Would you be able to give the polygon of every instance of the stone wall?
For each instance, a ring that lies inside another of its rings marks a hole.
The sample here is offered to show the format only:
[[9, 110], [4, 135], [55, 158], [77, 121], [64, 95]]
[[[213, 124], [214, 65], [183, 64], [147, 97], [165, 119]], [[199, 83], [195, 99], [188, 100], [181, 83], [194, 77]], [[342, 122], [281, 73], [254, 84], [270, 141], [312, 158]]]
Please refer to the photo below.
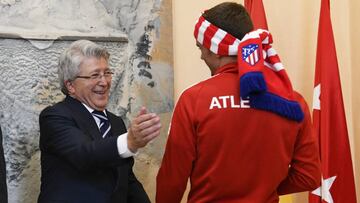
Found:
[[60, 91], [57, 76], [57, 63], [59, 55], [74, 39], [88, 38], [108, 48], [111, 55], [110, 66], [115, 70], [108, 109], [121, 116], [127, 125], [141, 106], [146, 106], [150, 111], [158, 113], [161, 117], [163, 126], [161, 136], [140, 152], [136, 158], [135, 171], [151, 198], [154, 199], [155, 185], [155, 178], [164, 148], [169, 121], [174, 104], [173, 95], [172, 41], [171, 28], [171, 0], [76, 0], [70, 1], [36, 0], [29, 1], [21, 0], [0, 0], [0, 77], [0, 91], [2, 96], [0, 100], [0, 123], [3, 131], [5, 156], [7, 167], [7, 178], [10, 203], [31, 203], [36, 201], [39, 192], [40, 180], [40, 154], [38, 145], [39, 137], [38, 115], [43, 108], [59, 101], [65, 97]]

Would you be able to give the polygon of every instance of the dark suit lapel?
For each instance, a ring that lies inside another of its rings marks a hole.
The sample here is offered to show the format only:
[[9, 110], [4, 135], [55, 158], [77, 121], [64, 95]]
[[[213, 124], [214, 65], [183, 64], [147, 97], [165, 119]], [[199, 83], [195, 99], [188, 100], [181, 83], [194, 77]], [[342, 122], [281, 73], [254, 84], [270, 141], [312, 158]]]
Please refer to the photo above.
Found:
[[111, 125], [111, 130], [112, 136], [117, 136], [127, 132], [126, 128], [121, 118], [116, 116], [110, 112], [106, 110], [106, 113]]
[[74, 118], [79, 126], [80, 130], [81, 129], [88, 134], [94, 139], [102, 139], [100, 132], [94, 119], [92, 115], [91, 114], [81, 102], [69, 96], [67, 96], [64, 101], [68, 108], [70, 108]]

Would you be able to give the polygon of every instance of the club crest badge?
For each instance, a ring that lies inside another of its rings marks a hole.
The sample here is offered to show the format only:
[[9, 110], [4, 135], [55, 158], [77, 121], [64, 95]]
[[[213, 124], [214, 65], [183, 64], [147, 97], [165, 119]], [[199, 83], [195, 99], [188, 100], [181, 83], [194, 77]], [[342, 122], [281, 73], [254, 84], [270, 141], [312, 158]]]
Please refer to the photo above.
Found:
[[249, 44], [249, 45], [242, 47], [242, 59], [250, 65], [253, 66], [259, 61], [260, 54], [259, 51], [259, 46], [256, 44]]

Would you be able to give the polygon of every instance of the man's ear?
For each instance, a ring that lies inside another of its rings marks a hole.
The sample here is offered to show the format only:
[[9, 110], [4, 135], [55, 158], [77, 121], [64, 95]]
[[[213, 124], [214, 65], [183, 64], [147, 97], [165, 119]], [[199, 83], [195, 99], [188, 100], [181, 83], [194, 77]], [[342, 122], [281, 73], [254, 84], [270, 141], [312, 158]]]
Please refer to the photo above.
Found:
[[67, 89], [67, 90], [70, 96], [71, 95], [75, 93], [75, 89], [73, 83], [71, 81], [67, 80], [63, 82], [65, 83], [64, 84]]

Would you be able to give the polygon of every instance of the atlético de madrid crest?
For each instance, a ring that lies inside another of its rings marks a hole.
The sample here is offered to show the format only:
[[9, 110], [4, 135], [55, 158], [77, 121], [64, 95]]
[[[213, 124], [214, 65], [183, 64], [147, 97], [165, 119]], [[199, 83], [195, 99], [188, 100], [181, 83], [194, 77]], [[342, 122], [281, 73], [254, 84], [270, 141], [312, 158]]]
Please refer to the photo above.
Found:
[[250, 65], [253, 66], [259, 61], [260, 54], [259, 51], [259, 46], [256, 44], [250, 44], [243, 47], [242, 48], [242, 59]]

